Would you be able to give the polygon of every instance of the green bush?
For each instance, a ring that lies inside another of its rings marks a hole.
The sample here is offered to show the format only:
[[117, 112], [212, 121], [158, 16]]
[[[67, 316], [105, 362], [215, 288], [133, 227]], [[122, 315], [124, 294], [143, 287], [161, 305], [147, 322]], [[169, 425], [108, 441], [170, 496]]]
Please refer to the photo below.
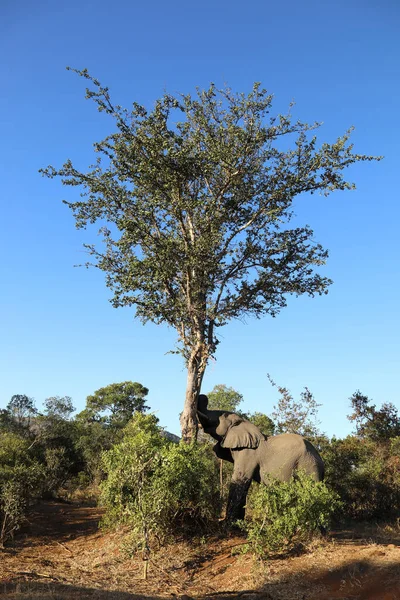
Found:
[[198, 445], [174, 444], [161, 436], [155, 417], [138, 413], [126, 427], [122, 441], [103, 454], [103, 465], [107, 478], [101, 485], [102, 492], [101, 498], [106, 510], [104, 525], [128, 524], [131, 530], [132, 548], [148, 548], [155, 537], [161, 543], [173, 537], [204, 532], [210, 521], [218, 516], [220, 507], [219, 496], [218, 466], [208, 446]]
[[68, 453], [65, 447], [49, 447], [45, 449], [45, 487], [44, 491], [46, 495], [51, 496], [58, 492], [59, 488], [67, 482], [71, 478], [72, 462], [69, 460]]
[[338, 508], [339, 502], [337, 494], [328, 489], [322, 481], [317, 483], [303, 473], [299, 473], [289, 482], [282, 482], [275, 480], [271, 480], [268, 485], [253, 485], [247, 498], [247, 513], [246, 520], [241, 523], [242, 528], [246, 531], [248, 540], [248, 548], [258, 556], [265, 557], [272, 553], [288, 551], [299, 544], [303, 544], [310, 540], [321, 527], [327, 528], [334, 511]]
[[398, 437], [390, 439], [385, 442], [359, 438], [355, 436], [349, 436], [343, 440], [333, 439], [326, 443], [322, 451], [326, 468], [326, 483], [337, 492], [342, 500], [342, 517], [361, 520], [390, 520], [398, 518], [400, 514], [400, 444]]
[[0, 547], [3, 547], [5, 542], [12, 537], [24, 522], [28, 508], [42, 493], [42, 484], [44, 476], [44, 468], [29, 455], [29, 442], [14, 433], [1, 433], [0, 438]]
[[218, 466], [211, 449], [204, 445], [179, 443], [181, 444], [170, 444], [162, 450], [160, 463], [154, 474], [154, 489], [159, 500], [161, 509], [159, 524], [166, 533], [197, 533], [201, 531], [205, 531], [210, 523], [220, 515], [220, 499]]

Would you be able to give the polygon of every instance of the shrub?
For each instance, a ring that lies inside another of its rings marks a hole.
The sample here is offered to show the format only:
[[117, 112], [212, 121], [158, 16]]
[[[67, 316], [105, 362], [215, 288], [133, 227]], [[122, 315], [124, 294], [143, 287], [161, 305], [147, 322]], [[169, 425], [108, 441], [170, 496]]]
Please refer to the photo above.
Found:
[[25, 519], [27, 511], [32, 502], [41, 495], [44, 472], [44, 468], [30, 457], [28, 441], [13, 433], [2, 433], [0, 437], [0, 547], [3, 547], [5, 542], [13, 536]]
[[58, 490], [67, 480], [71, 478], [71, 470], [72, 464], [68, 457], [68, 453], [64, 447], [56, 447], [54, 448], [50, 447], [45, 449], [45, 493], [51, 497], [55, 494]]
[[101, 485], [102, 492], [101, 499], [106, 508], [104, 525], [129, 524], [131, 531], [131, 541], [133, 548], [149, 549], [152, 539], [156, 538], [162, 543], [172, 537], [204, 531], [210, 521], [218, 515], [219, 508], [218, 467], [212, 454], [207, 446], [197, 445], [175, 444], [162, 437], [154, 416], [138, 413], [125, 429], [123, 440], [103, 455], [103, 466], [108, 478]]
[[220, 515], [219, 473], [217, 463], [211, 449], [204, 445], [179, 443], [181, 444], [170, 444], [162, 450], [160, 463], [154, 474], [153, 487], [160, 502], [159, 525], [166, 533], [196, 533], [206, 530], [209, 524]]
[[361, 439], [355, 436], [349, 436], [342, 440], [334, 439], [323, 448], [323, 453], [326, 469], [326, 483], [339, 494], [342, 500], [342, 516], [353, 519], [391, 520], [400, 517], [400, 473], [399, 438], [393, 438], [384, 442], [379, 442], [369, 439]]
[[319, 528], [329, 526], [330, 520], [339, 503], [337, 494], [328, 489], [322, 481], [317, 483], [303, 473], [298, 473], [295, 478], [288, 482], [273, 480], [267, 485], [252, 486], [247, 501], [247, 513], [246, 520], [241, 523], [242, 528], [246, 531], [248, 539], [248, 546], [258, 557], [265, 557], [272, 553], [288, 551], [299, 544], [303, 544], [310, 540]]

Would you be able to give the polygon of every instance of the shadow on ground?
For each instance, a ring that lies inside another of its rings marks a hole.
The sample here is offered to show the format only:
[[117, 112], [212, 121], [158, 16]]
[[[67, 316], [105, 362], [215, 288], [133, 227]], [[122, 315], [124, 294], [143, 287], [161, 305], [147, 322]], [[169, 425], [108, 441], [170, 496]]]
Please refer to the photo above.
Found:
[[389, 544], [400, 547], [400, 535], [398, 527], [396, 531], [391, 530], [389, 531], [383, 526], [381, 527], [374, 524], [362, 523], [350, 523], [347, 527], [343, 527], [330, 533], [330, 538], [338, 542], [345, 542], [346, 544], [361, 545], [374, 543], [386, 545]]
[[50, 543], [53, 539], [61, 542], [70, 540], [82, 536], [87, 536], [99, 532], [99, 522], [104, 513], [104, 511], [98, 507], [83, 505], [82, 506], [63, 503], [56, 501], [44, 501], [39, 503], [30, 513], [28, 521], [18, 534], [15, 545], [21, 547], [26, 543], [26, 539], [29, 538], [29, 545], [34, 546], [42, 544], [45, 538]]
[[355, 560], [328, 572], [324, 571], [321, 575], [290, 574], [277, 580], [266, 582], [258, 589], [230, 592], [219, 591], [215, 593], [190, 595], [190, 591], [186, 594], [176, 594], [164, 589], [162, 595], [140, 594], [115, 590], [103, 590], [64, 584], [55, 582], [25, 581], [9, 581], [0, 583], [0, 596], [5, 600], [164, 600], [168, 597], [180, 600], [231, 600], [236, 597], [245, 600], [387, 600], [400, 600], [400, 565], [397, 561], [377, 568], [372, 560]]

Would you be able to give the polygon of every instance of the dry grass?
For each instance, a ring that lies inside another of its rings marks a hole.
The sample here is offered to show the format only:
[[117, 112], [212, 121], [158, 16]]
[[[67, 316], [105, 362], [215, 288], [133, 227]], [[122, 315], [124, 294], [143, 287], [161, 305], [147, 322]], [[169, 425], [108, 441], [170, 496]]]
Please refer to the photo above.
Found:
[[400, 527], [360, 527], [334, 532], [328, 539], [315, 542], [306, 554], [259, 563], [249, 556], [237, 554], [244, 539], [235, 536], [180, 543], [161, 549], [151, 557], [148, 566], [148, 579], [143, 580], [144, 564], [140, 556], [128, 557], [120, 548], [127, 531], [104, 533], [97, 528], [101, 510], [97, 508], [57, 503], [43, 503], [32, 516], [29, 528], [19, 536], [14, 545], [0, 555], [0, 594], [6, 600], [64, 600], [72, 598], [79, 600], [129, 600], [169, 598], [205, 598], [219, 600], [261, 598], [271, 600], [331, 600], [336, 599], [383, 600], [400, 600]]

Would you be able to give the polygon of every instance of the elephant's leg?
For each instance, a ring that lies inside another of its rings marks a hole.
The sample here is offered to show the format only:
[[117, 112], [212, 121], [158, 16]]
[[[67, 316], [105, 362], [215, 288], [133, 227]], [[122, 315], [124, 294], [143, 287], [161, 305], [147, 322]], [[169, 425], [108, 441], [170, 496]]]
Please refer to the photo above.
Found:
[[229, 523], [236, 520], [243, 519], [245, 515], [245, 507], [247, 495], [251, 482], [255, 478], [255, 474], [258, 470], [257, 456], [254, 450], [243, 449], [238, 451], [232, 451], [234, 462], [234, 469], [230, 486], [227, 506], [226, 519]]
[[245, 513], [245, 507], [247, 495], [251, 483], [251, 479], [243, 479], [239, 480], [231, 480], [227, 505], [226, 520], [229, 524], [235, 521], [244, 519]]

